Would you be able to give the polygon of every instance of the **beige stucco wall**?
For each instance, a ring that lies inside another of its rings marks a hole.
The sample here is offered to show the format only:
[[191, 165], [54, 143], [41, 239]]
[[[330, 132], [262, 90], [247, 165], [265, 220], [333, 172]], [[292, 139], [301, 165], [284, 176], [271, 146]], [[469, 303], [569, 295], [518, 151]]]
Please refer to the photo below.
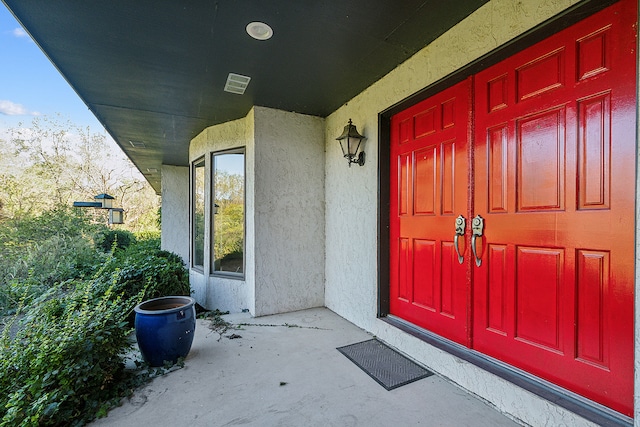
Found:
[[162, 168], [162, 179], [161, 183], [162, 187], [161, 248], [168, 251], [173, 252], [181, 256], [186, 265], [189, 259], [189, 241], [184, 239], [184, 236], [189, 235], [189, 167], [184, 167], [164, 165]]
[[324, 305], [324, 119], [310, 116], [259, 107], [254, 107], [255, 129], [255, 240], [256, 261], [255, 316], [292, 311]]
[[[235, 312], [246, 309], [257, 316], [324, 306], [324, 120], [320, 118], [259, 107], [255, 107], [245, 118], [208, 128], [191, 141], [189, 156], [191, 161], [206, 156], [205, 176], [211, 176], [210, 153], [245, 146], [245, 274], [242, 280], [210, 275], [209, 255], [205, 256], [204, 271], [190, 269], [191, 284], [196, 300], [207, 308]], [[205, 218], [205, 254], [209, 254], [211, 246], [210, 237], [211, 212], [207, 208]], [[205, 205], [210, 206], [210, 187], [206, 186]]]
[[[326, 270], [326, 306], [417, 360], [515, 418], [530, 425], [590, 425], [587, 421], [472, 365], [462, 361], [386, 324], [377, 318], [377, 169], [378, 114], [413, 94], [441, 79], [578, 2], [564, 0], [528, 1], [492, 0], [445, 34], [329, 116], [326, 121]], [[348, 167], [334, 138], [339, 135], [350, 117], [367, 139], [366, 147], [367, 163], [362, 167]], [[344, 264], [345, 259], [357, 260], [352, 264]]]

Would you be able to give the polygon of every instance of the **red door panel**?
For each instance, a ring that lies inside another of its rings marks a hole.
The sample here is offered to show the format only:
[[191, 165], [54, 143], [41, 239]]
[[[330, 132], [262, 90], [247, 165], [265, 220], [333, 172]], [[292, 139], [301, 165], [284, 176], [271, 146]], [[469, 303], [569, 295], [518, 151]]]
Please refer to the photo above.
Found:
[[[393, 117], [391, 125], [391, 218], [390, 267], [392, 272], [390, 280], [390, 312], [459, 343], [469, 345], [469, 312], [470, 284], [467, 277], [470, 266], [468, 258], [460, 265], [454, 248], [455, 220], [458, 215], [468, 216], [468, 146], [471, 97], [471, 78]], [[461, 241], [460, 250], [465, 249]]]
[[[633, 413], [635, 169], [636, 155], [636, 84], [636, 0], [623, 0], [563, 31], [394, 116], [391, 120], [390, 259], [390, 313], [628, 415]], [[469, 220], [479, 214], [484, 220], [484, 235], [476, 240], [480, 266], [473, 261], [470, 225], [459, 240], [463, 261], [459, 264], [454, 241], [455, 219], [460, 214]]]
[[485, 219], [481, 266], [474, 269], [474, 290], [473, 347], [479, 350], [628, 415], [633, 415], [633, 334], [635, 130], [635, 1], [622, 1], [475, 76], [475, 211]]

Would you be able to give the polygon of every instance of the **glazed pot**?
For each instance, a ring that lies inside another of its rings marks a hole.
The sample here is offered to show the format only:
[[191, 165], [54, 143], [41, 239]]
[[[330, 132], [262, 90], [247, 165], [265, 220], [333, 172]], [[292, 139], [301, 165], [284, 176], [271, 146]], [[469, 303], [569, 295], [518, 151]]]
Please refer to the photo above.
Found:
[[179, 358], [186, 357], [190, 350], [193, 342], [196, 324], [195, 309], [195, 299], [185, 296], [166, 296], [145, 301], [135, 307], [135, 327], [137, 342], [144, 360], [152, 367], [160, 367], [166, 363], [175, 364]]

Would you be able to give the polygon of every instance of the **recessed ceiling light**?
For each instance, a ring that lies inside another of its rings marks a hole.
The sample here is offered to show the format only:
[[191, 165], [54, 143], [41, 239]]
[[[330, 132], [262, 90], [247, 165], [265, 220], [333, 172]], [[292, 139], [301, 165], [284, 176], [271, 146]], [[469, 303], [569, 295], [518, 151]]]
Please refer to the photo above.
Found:
[[231, 93], [243, 95], [251, 79], [251, 77], [241, 75], [233, 73], [229, 73], [224, 89], [226, 91]]
[[151, 174], [158, 173], [158, 169], [156, 168], [147, 168], [147, 172]]
[[255, 39], [260, 40], [266, 40], [270, 39], [273, 35], [273, 31], [271, 27], [267, 24], [262, 22], [252, 22], [247, 25], [246, 30], [249, 35]]

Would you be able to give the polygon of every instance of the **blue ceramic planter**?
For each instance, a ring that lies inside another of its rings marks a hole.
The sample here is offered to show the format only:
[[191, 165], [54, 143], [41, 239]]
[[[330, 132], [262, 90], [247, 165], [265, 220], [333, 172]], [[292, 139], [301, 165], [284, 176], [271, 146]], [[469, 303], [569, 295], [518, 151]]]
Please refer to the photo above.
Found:
[[185, 296], [167, 296], [146, 301], [135, 307], [135, 328], [138, 345], [144, 359], [149, 365], [154, 367], [163, 366], [165, 362], [176, 363], [179, 358], [186, 357], [190, 350], [193, 340], [196, 326], [195, 307], [195, 299]]

